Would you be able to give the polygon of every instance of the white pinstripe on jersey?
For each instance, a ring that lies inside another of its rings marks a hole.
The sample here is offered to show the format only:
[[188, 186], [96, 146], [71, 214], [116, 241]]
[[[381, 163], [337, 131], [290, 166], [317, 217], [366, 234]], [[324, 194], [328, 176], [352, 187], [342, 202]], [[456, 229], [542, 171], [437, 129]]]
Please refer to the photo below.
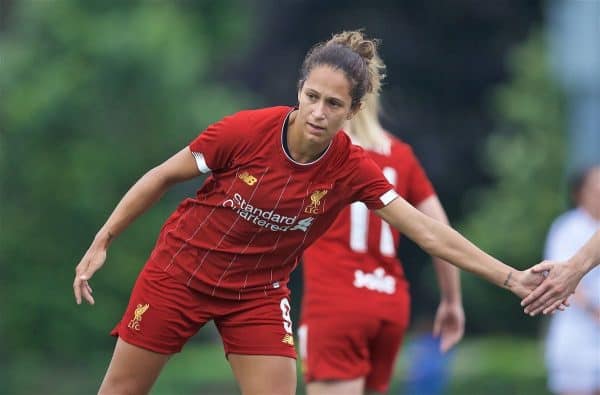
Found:
[[[274, 206], [273, 210], [276, 210], [278, 208], [282, 198], [289, 184], [292, 179], [292, 175], [290, 174]], [[247, 283], [250, 272], [248, 271], [245, 278], [244, 283], [240, 289], [238, 293], [238, 300], [242, 299], [241, 298], [241, 294]], [[254, 271], [256, 271], [260, 265], [265, 255], [263, 252], [259, 258], [257, 263], [254, 268]], [[282, 233], [278, 233], [277, 241], [275, 242], [271, 251], [275, 251], [282, 235]], [[265, 294], [266, 296], [266, 289]]]
[[[229, 234], [229, 233], [237, 223], [241, 217], [240, 216], [236, 216], [233, 222], [225, 234], [223, 234], [221, 238], [217, 244], [212, 248], [207, 250], [197, 267], [194, 269], [186, 283], [189, 286], [191, 282], [195, 275], [201, 267], [210, 253], [220, 246], [223, 241]], [[263, 172], [260, 177], [256, 185], [253, 189], [250, 197], [248, 200], [250, 203], [258, 190], [264, 175], [268, 172], [269, 168], [267, 167]], [[229, 188], [228, 193], [232, 188], [233, 184], [239, 179], [239, 168], [236, 172], [236, 176], [232, 182], [232, 186]], [[217, 288], [213, 289], [213, 295], [215, 290]], [[196, 231], [194, 235], [198, 232]]]
[[[254, 232], [252, 236], [244, 248], [240, 253], [235, 254], [229, 263], [227, 267], [220, 276], [218, 281], [213, 290], [211, 295], [214, 296], [216, 290], [220, 285], [222, 280], [233, 264], [237, 259], [240, 254], [244, 254], [254, 239], [262, 230], [258, 230], [260, 231]], [[253, 199], [252, 198], [258, 190], [262, 180], [270, 168], [266, 168], [260, 177], [250, 197], [249, 202]], [[240, 217], [236, 215], [236, 218], [226, 234], [222, 237], [219, 243], [219, 245], [222, 241], [233, 228], [238, 221]], [[207, 254], [210, 252], [208, 250]]]
[[[188, 237], [177, 251], [171, 258], [168, 265], [162, 270], [168, 271], [174, 262], [174, 261], [177, 256], [189, 243], [189, 241], [193, 239], [197, 233], [199, 231], [215, 212], [217, 207], [213, 207], [210, 212], [205, 218], [198, 226], [190, 237]], [[232, 189], [235, 183], [238, 178], [236, 176], [227, 191], [228, 194]]]
[[[280, 266], [283, 267], [292, 257], [296, 256], [296, 253], [301, 249], [304, 244], [309, 233], [312, 227], [310, 227], [304, 232], [304, 236], [302, 240], [296, 247], [288, 256], [282, 263]], [[306, 197], [311, 189], [311, 187], [313, 184], [311, 181], [308, 185], [305, 193], [296, 216], [299, 216], [305, 206]], [[273, 284], [273, 268], [271, 268], [270, 273], [270, 279], [269, 284]], [[264, 293], [267, 295], [267, 285], [265, 285]]]

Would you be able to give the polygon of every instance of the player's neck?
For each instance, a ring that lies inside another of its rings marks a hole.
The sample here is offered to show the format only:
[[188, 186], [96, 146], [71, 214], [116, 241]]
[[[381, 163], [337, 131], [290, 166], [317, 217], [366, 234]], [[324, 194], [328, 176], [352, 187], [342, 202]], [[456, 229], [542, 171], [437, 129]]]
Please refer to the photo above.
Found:
[[294, 112], [290, 115], [285, 136], [287, 144], [285, 148], [289, 156], [295, 161], [299, 163], [310, 163], [315, 161], [321, 157], [330, 145], [331, 141], [324, 142], [323, 144], [316, 144], [304, 138], [303, 131], [296, 117], [297, 112]]

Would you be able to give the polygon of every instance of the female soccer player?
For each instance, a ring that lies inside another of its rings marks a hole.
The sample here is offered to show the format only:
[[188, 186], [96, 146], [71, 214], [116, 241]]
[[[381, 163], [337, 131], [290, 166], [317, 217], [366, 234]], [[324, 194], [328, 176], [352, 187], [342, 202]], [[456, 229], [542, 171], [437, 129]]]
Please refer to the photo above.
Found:
[[201, 173], [211, 173], [193, 199], [185, 199], [163, 225], [152, 253], [136, 281], [127, 310], [111, 334], [118, 336], [113, 356], [99, 391], [103, 394], [146, 394], [171, 354], [179, 352], [188, 339], [209, 320], [214, 320], [222, 339], [228, 360], [243, 394], [294, 394], [296, 386], [295, 354], [287, 284], [290, 275], [304, 249], [324, 233], [343, 207], [355, 201], [362, 201], [393, 227], [412, 239], [429, 253], [447, 260], [523, 297], [539, 283], [543, 276], [516, 270], [484, 253], [449, 227], [423, 214], [398, 196], [377, 165], [339, 129], [359, 111], [362, 99], [380, 77], [370, 72], [368, 65], [376, 54], [376, 43], [355, 31], [342, 33], [316, 46], [307, 54], [302, 67], [298, 92], [298, 107], [277, 107], [240, 112], [211, 125], [187, 146], [160, 165], [147, 172], [125, 195], [99, 231], [78, 265], [73, 285], [76, 302], [95, 303], [88, 280], [104, 264], [109, 243], [147, 209], [173, 184], [196, 177]]
[[[600, 270], [594, 268], [582, 278], [571, 299], [571, 307], [566, 311], [553, 315], [549, 322], [545, 345], [545, 357], [548, 374], [548, 386], [552, 393], [564, 395], [580, 394], [584, 395], [600, 395]], [[554, 261], [566, 261], [578, 252], [600, 228], [600, 166], [583, 171], [574, 184], [572, 193], [576, 207], [560, 215], [552, 224], [547, 236], [544, 255], [546, 259]]]
[[[396, 358], [409, 323], [410, 309], [410, 298], [407, 281], [400, 263], [395, 256], [400, 234], [367, 209], [363, 203], [357, 202], [344, 209], [330, 228], [303, 253], [304, 290], [299, 338], [299, 347], [308, 395], [327, 394], [359, 395], [366, 390], [384, 393], [388, 388]], [[420, 211], [447, 225], [447, 218], [431, 184], [410, 146], [385, 132], [379, 121], [379, 86], [374, 86], [373, 92], [367, 95], [362, 108], [344, 127], [355, 144], [362, 146], [383, 172], [400, 196]], [[464, 319], [458, 269], [434, 257], [441, 294], [441, 300], [434, 323], [434, 335], [441, 335], [442, 350], [446, 351], [461, 339], [464, 331]], [[374, 58], [369, 65], [373, 69], [382, 68], [383, 64], [380, 59]]]

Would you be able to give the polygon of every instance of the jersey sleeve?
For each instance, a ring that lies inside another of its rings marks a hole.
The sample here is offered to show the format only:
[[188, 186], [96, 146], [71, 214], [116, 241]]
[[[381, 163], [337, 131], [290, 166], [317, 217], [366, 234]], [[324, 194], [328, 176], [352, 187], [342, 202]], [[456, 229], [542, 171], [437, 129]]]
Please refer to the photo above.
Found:
[[407, 189], [408, 193], [406, 199], [411, 205], [415, 206], [431, 196], [436, 194], [435, 190], [432, 184], [411, 148], [408, 153], [410, 156], [410, 165], [408, 170], [409, 184]]
[[206, 173], [226, 168], [232, 167], [238, 154], [243, 147], [243, 143], [247, 134], [247, 122], [242, 112], [236, 114], [224, 117], [223, 119], [209, 126], [202, 132], [189, 144], [190, 150], [196, 161], [198, 168], [202, 173]]
[[379, 166], [367, 155], [363, 155], [358, 162], [357, 170], [354, 174], [352, 181], [352, 187], [354, 191], [352, 201], [362, 201], [369, 209], [374, 210], [381, 209], [390, 203], [399, 196], [392, 185], [388, 182]]

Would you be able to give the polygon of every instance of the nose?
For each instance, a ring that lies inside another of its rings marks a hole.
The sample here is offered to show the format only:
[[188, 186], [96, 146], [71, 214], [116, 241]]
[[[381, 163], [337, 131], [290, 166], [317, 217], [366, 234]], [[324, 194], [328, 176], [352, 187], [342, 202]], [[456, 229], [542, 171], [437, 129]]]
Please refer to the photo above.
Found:
[[313, 116], [317, 119], [324, 119], [325, 117], [325, 104], [323, 101], [319, 101], [314, 104], [313, 111]]

